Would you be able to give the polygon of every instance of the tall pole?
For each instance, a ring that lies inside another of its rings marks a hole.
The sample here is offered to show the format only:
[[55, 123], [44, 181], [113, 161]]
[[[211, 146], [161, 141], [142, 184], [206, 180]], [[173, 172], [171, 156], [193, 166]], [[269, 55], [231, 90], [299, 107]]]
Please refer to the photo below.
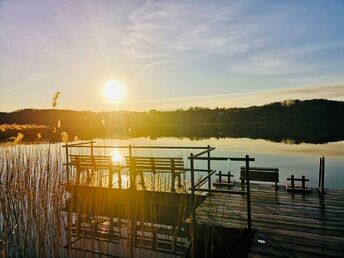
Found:
[[209, 145], [207, 146], [208, 150], [207, 154], [208, 158], [207, 164], [208, 166], [208, 186], [209, 192], [208, 191], [209, 196], [211, 194], [210, 190], [211, 188], [211, 177], [209, 175], [211, 172], [211, 167], [210, 152], [210, 147]]
[[191, 206], [192, 219], [191, 224], [191, 257], [195, 257], [195, 217], [195, 198], [194, 179], [194, 164], [193, 153], [191, 153], [190, 156], [190, 162], [191, 180]]
[[246, 175], [247, 193], [247, 217], [248, 229], [250, 230], [252, 229], [251, 218], [251, 207], [250, 190], [250, 181], [249, 164], [249, 155], [246, 155]]

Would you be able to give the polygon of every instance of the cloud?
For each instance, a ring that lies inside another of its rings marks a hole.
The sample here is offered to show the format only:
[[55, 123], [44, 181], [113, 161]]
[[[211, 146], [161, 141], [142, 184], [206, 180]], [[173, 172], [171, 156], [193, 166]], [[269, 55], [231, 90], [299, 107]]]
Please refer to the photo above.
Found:
[[245, 53], [255, 43], [251, 41], [246, 40], [255, 29], [252, 23], [239, 22], [239, 18], [244, 6], [244, 2], [232, 2], [231, 4], [225, 5], [206, 3], [202, 5], [194, 5], [190, 2], [184, 2], [166, 1], [162, 2], [148, 1], [141, 7], [137, 9], [130, 15], [127, 27], [128, 34], [122, 39], [123, 52], [127, 57], [135, 59], [146, 59], [148, 62], [161, 63], [174, 57], [186, 55], [193, 55], [189, 58], [194, 58], [199, 55], [218, 54], [224, 54], [229, 55], [234, 54]]

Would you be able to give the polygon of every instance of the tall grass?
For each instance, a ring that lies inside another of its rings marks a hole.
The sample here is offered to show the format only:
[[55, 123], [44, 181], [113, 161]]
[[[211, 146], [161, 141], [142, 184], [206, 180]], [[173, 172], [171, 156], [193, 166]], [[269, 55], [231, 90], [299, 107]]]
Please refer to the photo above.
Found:
[[58, 257], [65, 256], [65, 251], [62, 247], [65, 240], [65, 219], [63, 215], [64, 199], [64, 191], [61, 185], [63, 174], [61, 155], [59, 146], [41, 145], [24, 145], [2, 144], [0, 147], [0, 256], [21, 257]]

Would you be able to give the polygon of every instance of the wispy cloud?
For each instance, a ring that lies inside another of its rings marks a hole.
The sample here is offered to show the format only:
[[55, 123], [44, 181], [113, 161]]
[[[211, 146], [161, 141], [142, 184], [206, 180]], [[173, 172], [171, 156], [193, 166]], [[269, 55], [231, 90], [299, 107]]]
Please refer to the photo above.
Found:
[[246, 3], [242, 2], [233, 2], [227, 5], [215, 4], [209, 3], [199, 6], [187, 1], [178, 2], [166, 1], [162, 2], [148, 1], [141, 7], [135, 10], [129, 18], [129, 23], [127, 27], [128, 34], [121, 42], [124, 48], [123, 53], [131, 58], [138, 59], [146, 59], [147, 63], [161, 63], [172, 58], [176, 58], [188, 55], [192, 59], [196, 58], [200, 55], [218, 54], [233, 55], [247, 52], [254, 44], [259, 44], [261, 39], [256, 41], [248, 40], [250, 36], [255, 30], [255, 25], [239, 19]]

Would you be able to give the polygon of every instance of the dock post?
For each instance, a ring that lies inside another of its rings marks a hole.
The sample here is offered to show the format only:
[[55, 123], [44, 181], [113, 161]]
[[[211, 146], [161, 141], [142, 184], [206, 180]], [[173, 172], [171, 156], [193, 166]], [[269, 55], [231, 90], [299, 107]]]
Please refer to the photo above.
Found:
[[318, 183], [318, 187], [319, 191], [321, 189], [321, 185], [322, 179], [321, 180], [322, 176], [322, 156], [320, 156], [319, 161], [319, 174]]
[[302, 179], [302, 189], [305, 189], [305, 177], [303, 174]]
[[324, 193], [324, 180], [325, 166], [325, 158], [326, 157], [322, 156], [322, 175], [321, 180], [322, 178], [321, 185], [321, 192]]
[[248, 230], [252, 230], [251, 215], [251, 207], [250, 190], [250, 183], [249, 166], [249, 155], [246, 155], [246, 175], [247, 193], [247, 216]]
[[[210, 152], [210, 147], [209, 145], [207, 146], [208, 150], [207, 155], [208, 159], [207, 163], [208, 169], [208, 176], [211, 172], [211, 167]], [[208, 181], [208, 188], [209, 190], [208, 195], [212, 194], [211, 193], [210, 191], [211, 187], [211, 176], [209, 176]]]
[[291, 175], [291, 186], [293, 190], [295, 186], [294, 179], [294, 175]]
[[222, 171], [220, 169], [218, 176], [219, 174], [219, 183], [223, 182], [222, 181]]

